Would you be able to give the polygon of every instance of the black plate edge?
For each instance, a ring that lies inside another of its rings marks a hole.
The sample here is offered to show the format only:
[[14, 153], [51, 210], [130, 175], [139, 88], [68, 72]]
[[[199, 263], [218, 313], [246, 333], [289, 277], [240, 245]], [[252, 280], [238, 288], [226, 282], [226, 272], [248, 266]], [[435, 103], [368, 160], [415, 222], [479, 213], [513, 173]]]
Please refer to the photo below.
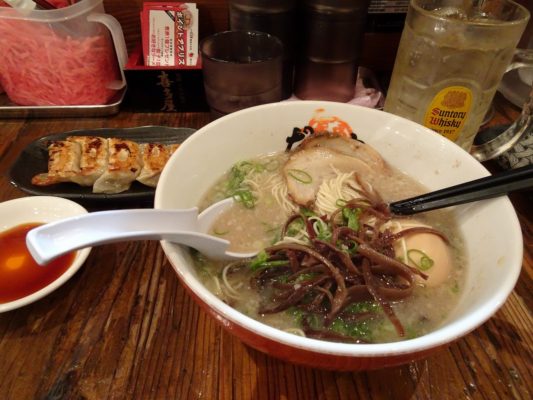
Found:
[[[46, 172], [47, 168], [48, 153], [46, 147], [47, 141], [62, 140], [69, 136], [83, 136], [118, 137], [135, 141], [140, 144], [149, 142], [165, 144], [178, 143], [182, 142], [197, 130], [193, 128], [147, 125], [142, 126], [123, 128], [98, 128], [74, 130], [51, 134], [37, 139], [28, 145], [19, 155], [9, 170], [9, 176], [11, 184], [27, 194], [34, 195], [43, 195], [63, 197], [80, 202], [86, 203], [145, 201], [153, 200], [155, 189], [143, 185], [138, 182], [134, 182], [128, 191], [115, 194], [94, 194], [91, 187], [83, 187], [73, 183], [64, 183], [40, 188], [31, 184], [31, 177], [40, 172]], [[22, 164], [29, 159], [42, 164], [38, 170], [25, 170]]]

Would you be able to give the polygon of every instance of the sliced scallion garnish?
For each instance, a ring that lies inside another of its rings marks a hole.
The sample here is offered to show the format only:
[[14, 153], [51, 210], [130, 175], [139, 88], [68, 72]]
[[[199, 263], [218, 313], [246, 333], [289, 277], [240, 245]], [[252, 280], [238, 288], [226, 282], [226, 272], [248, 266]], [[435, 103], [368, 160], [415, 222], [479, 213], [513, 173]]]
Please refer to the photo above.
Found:
[[361, 213], [361, 209], [360, 208], [356, 208], [344, 207], [342, 210], [342, 215], [346, 223], [346, 226], [356, 231], [359, 230], [359, 217]]
[[347, 201], [341, 198], [339, 198], [338, 200], [337, 198], [335, 205], [339, 208], [345, 207], [347, 203]]
[[247, 161], [236, 163], [231, 169], [228, 178], [226, 181], [225, 194], [226, 197], [234, 197], [236, 201], [241, 202], [246, 208], [253, 208], [255, 205], [255, 199], [249, 185], [244, 182], [251, 174], [265, 171], [265, 166], [259, 163]]
[[314, 211], [310, 209], [305, 207], [301, 207], [300, 209], [300, 213], [302, 216], [310, 218], [311, 217], [317, 216], [317, 215]]
[[288, 175], [297, 181], [304, 184], [310, 184], [313, 180], [310, 174], [305, 171], [298, 169], [289, 169], [288, 171]]
[[350, 240], [345, 243], [340, 242], [340, 240], [337, 244], [337, 247], [341, 249], [341, 250], [349, 255], [353, 255], [356, 254], [359, 246], [358, 243], [352, 240]]
[[[407, 251], [407, 256], [409, 261], [414, 264], [417, 268], [423, 271], [429, 270], [434, 264], [434, 260], [430, 258], [427, 254], [422, 251], [418, 249], [411, 249]], [[415, 254], [420, 256], [418, 261], [414, 260], [412, 256], [411, 257], [412, 253], [413, 255]]]
[[243, 189], [236, 191], [233, 195], [234, 199], [238, 202], [242, 203], [246, 208], [254, 208], [255, 204], [255, 199], [251, 191], [249, 190], [241, 190]]
[[279, 266], [285, 266], [289, 264], [289, 260], [278, 260], [268, 261], [268, 254], [262, 249], [250, 263], [249, 266], [253, 271], [256, 271], [263, 268]]
[[317, 235], [317, 238], [321, 240], [327, 241], [331, 238], [332, 234], [332, 233], [327, 223], [322, 220], [321, 218], [317, 217], [313, 217], [309, 219], [314, 221], [313, 222], [313, 228]]
[[271, 159], [264, 164], [263, 163], [264, 168], [269, 172], [273, 172], [277, 170], [279, 168], [280, 164], [278, 160], [276, 159]]

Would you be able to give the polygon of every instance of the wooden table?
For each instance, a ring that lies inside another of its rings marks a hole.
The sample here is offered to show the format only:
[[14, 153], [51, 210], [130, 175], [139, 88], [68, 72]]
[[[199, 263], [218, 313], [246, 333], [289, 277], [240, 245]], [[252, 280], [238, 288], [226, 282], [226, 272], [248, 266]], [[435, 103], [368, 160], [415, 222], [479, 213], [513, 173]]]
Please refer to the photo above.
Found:
[[[0, 399], [272, 399], [529, 399], [533, 397], [532, 319], [533, 225], [531, 197], [516, 195], [513, 199], [521, 220], [525, 241], [523, 269], [517, 286], [503, 307], [484, 325], [462, 339], [426, 359], [395, 368], [365, 372], [333, 372], [302, 367], [282, 362], [249, 348], [227, 333], [192, 301], [180, 284], [158, 243], [145, 241], [107, 245], [95, 248], [80, 271], [57, 291], [37, 303], [0, 315]], [[8, 170], [22, 149], [32, 141], [45, 135], [79, 128], [128, 127], [152, 124], [198, 128], [209, 122], [209, 115], [202, 113], [174, 114], [138, 114], [123, 112], [113, 117], [86, 119], [0, 120], [0, 202], [27, 195], [10, 184]], [[498, 110], [496, 122], [507, 122], [506, 112], [516, 117], [517, 109]]]

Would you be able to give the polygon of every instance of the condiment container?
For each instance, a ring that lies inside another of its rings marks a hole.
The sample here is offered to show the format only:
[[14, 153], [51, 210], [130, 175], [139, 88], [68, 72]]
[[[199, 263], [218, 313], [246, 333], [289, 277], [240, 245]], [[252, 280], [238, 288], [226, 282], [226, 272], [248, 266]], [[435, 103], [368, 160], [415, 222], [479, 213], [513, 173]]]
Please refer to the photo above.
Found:
[[69, 105], [95, 105], [106, 104], [116, 92], [124, 87], [126, 83], [122, 69], [127, 61], [127, 51], [121, 26], [115, 18], [105, 13], [102, 0], [83, 0], [66, 7], [57, 9], [25, 11], [7, 7], [0, 7], [0, 52], [2, 60], [0, 64], [0, 84], [6, 92], [11, 101], [19, 105], [30, 106]]
[[298, 22], [302, 42], [296, 65], [295, 86], [295, 94], [298, 98], [305, 99], [326, 100], [346, 102], [352, 99], [354, 95], [357, 70], [362, 49], [366, 18], [369, 1], [345, 0], [303, 0], [299, 11]]
[[283, 44], [283, 71], [282, 98], [285, 99], [291, 96], [293, 91], [294, 61], [295, 60], [294, 53], [299, 39], [298, 30], [300, 25], [296, 17], [296, 0], [229, 0], [229, 17], [231, 30], [256, 31], [264, 32], [277, 37]]

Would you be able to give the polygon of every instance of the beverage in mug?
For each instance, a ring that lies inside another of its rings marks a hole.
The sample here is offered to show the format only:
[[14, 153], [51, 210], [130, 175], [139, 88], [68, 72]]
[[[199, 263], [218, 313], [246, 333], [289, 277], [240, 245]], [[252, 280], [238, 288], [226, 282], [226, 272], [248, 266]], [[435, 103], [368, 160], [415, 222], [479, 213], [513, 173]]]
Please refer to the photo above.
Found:
[[515, 48], [528, 22], [529, 12], [523, 7], [509, 0], [494, 0], [489, 2], [446, 0], [411, 0], [385, 104], [385, 111], [413, 120], [437, 132], [456, 143], [468, 151], [490, 105], [503, 75], [513, 60], [513, 67], [523, 66], [525, 61], [519, 59], [525, 53], [516, 52]]

